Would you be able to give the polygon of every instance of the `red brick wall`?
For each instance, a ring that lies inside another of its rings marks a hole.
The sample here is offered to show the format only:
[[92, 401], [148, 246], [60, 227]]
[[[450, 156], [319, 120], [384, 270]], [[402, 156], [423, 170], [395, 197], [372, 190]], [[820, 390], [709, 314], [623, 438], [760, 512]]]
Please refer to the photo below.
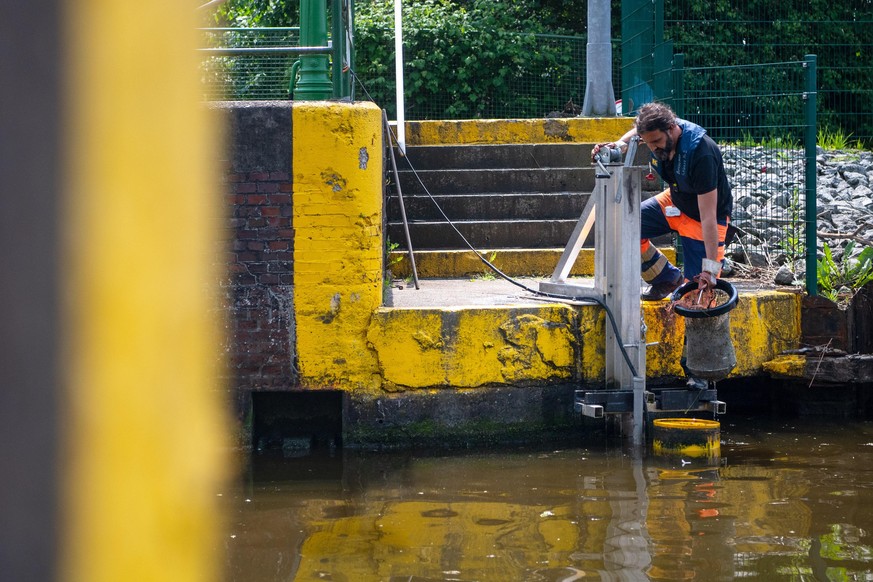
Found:
[[251, 403], [251, 391], [287, 390], [295, 386], [293, 300], [294, 273], [293, 268], [291, 117], [291, 103], [256, 103], [225, 103], [214, 106], [226, 117], [228, 130], [225, 183], [227, 234], [226, 274], [223, 283], [226, 305], [226, 352], [227, 372], [226, 385], [238, 419], [244, 426]]

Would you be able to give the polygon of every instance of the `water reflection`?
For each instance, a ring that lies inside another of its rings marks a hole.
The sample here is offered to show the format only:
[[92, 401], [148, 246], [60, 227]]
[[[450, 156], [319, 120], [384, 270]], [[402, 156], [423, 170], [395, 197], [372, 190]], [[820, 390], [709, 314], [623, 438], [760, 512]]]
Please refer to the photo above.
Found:
[[272, 580], [427, 582], [431, 581], [726, 580], [743, 577], [771, 580], [873, 580], [873, 510], [873, 426], [867, 423], [766, 425], [722, 420], [722, 462], [716, 466], [699, 465], [688, 460], [635, 455], [619, 446], [538, 451], [510, 451], [440, 454], [338, 454], [287, 459], [256, 457], [239, 490], [224, 493], [230, 513], [226, 545], [228, 579], [252, 582]]

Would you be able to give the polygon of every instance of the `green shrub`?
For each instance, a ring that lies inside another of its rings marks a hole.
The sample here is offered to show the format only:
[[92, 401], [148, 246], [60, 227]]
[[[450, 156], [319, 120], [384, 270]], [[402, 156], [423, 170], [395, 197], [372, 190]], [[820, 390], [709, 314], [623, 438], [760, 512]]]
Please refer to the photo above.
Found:
[[873, 247], [865, 247], [855, 259], [851, 257], [855, 243], [851, 241], [846, 245], [839, 263], [834, 259], [832, 251], [826, 242], [823, 246], [823, 257], [818, 262], [817, 274], [819, 291], [821, 295], [844, 307], [848, 304], [855, 292], [873, 280]]
[[[532, 8], [533, 2], [510, 2], [474, 0], [463, 5], [449, 0], [426, 0], [403, 5], [404, 33], [404, 85], [408, 118], [425, 119], [477, 118], [492, 115], [497, 111], [522, 117], [545, 116], [550, 110], [559, 109], [570, 98], [579, 98], [577, 84], [571, 73], [576, 64], [564, 45], [544, 42], [534, 34], [547, 31], [543, 15]], [[358, 75], [370, 98], [393, 114], [395, 100], [394, 17], [392, 0], [373, 0], [356, 3], [356, 67]], [[547, 103], [533, 90], [537, 85], [542, 88], [544, 78], [554, 80], [551, 92], [559, 96]]]

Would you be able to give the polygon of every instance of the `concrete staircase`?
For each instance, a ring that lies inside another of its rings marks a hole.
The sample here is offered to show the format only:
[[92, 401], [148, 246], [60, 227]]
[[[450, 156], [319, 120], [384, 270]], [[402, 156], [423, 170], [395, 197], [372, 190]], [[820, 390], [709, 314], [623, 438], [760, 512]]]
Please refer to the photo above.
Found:
[[[591, 143], [537, 143], [533, 144], [443, 145], [407, 146], [407, 157], [396, 159], [414, 251], [445, 250], [462, 250], [467, 248], [435, 206], [435, 200], [448, 217], [478, 250], [489, 251], [500, 249], [553, 249], [565, 246], [594, 186], [596, 166], [591, 163]], [[403, 251], [406, 247], [396, 188], [390, 187], [387, 203], [388, 237]], [[637, 163], [645, 163], [647, 156], [641, 151]]]

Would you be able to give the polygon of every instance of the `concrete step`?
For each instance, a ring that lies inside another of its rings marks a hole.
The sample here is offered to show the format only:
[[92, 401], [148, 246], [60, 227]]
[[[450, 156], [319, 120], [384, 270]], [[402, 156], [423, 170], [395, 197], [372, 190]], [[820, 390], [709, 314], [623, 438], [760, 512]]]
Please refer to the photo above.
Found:
[[[455, 226], [470, 242], [476, 248], [523, 248], [540, 249], [566, 246], [577, 220], [541, 219], [499, 221], [483, 220], [455, 221]], [[455, 232], [446, 222], [428, 221], [409, 221], [410, 238], [414, 249], [456, 249], [467, 248]], [[406, 248], [402, 223], [390, 223], [387, 229], [390, 240], [398, 245], [401, 250]]]
[[418, 170], [451, 169], [525, 168], [574, 167], [586, 167], [590, 165], [592, 144], [570, 143], [572, 144], [534, 144], [472, 145], [413, 146], [407, 147], [406, 157], [398, 160], [398, 170], [406, 170], [411, 166]]
[[425, 194], [425, 188], [432, 194], [478, 194], [533, 192], [537, 193], [556, 192], [589, 192], [593, 189], [595, 181], [595, 172], [593, 167], [588, 168], [506, 169], [454, 169], [417, 171], [417, 177], [410, 172], [399, 172], [402, 193], [413, 195]]
[[[493, 221], [514, 220], [527, 217], [534, 217], [538, 219], [578, 219], [590, 195], [589, 193], [569, 192], [535, 193], [479, 194], [436, 195], [432, 198], [425, 195], [403, 196], [408, 221], [440, 221], [444, 220], [434, 203], [439, 205], [451, 220], [466, 220], [485, 219]], [[402, 217], [397, 196], [388, 197], [388, 214], [389, 222], [400, 222]]]
[[[434, 145], [408, 146], [406, 157], [398, 158], [399, 177], [414, 249], [461, 249], [465, 246], [435, 206], [435, 201], [477, 248], [534, 248], [564, 247], [594, 187], [597, 168], [590, 160], [593, 143], [541, 143]], [[386, 208], [389, 237], [406, 247], [396, 189], [392, 185]], [[649, 155], [645, 148], [640, 148], [635, 159], [637, 165], [646, 165]], [[642, 187], [647, 194], [660, 188], [660, 181], [643, 181]]]
[[[560, 248], [526, 249], [522, 248], [510, 249], [479, 249], [480, 253], [507, 275], [527, 277], [550, 277], [557, 265], [564, 250]], [[466, 278], [492, 273], [471, 250], [426, 250], [416, 249], [414, 252], [417, 275], [423, 278]], [[405, 279], [413, 276], [407, 250], [393, 250], [388, 260], [392, 276], [399, 279]], [[595, 269], [593, 248], [583, 248], [570, 271], [571, 276], [593, 277]], [[669, 246], [659, 246], [662, 253], [675, 265], [676, 255], [675, 250]]]

